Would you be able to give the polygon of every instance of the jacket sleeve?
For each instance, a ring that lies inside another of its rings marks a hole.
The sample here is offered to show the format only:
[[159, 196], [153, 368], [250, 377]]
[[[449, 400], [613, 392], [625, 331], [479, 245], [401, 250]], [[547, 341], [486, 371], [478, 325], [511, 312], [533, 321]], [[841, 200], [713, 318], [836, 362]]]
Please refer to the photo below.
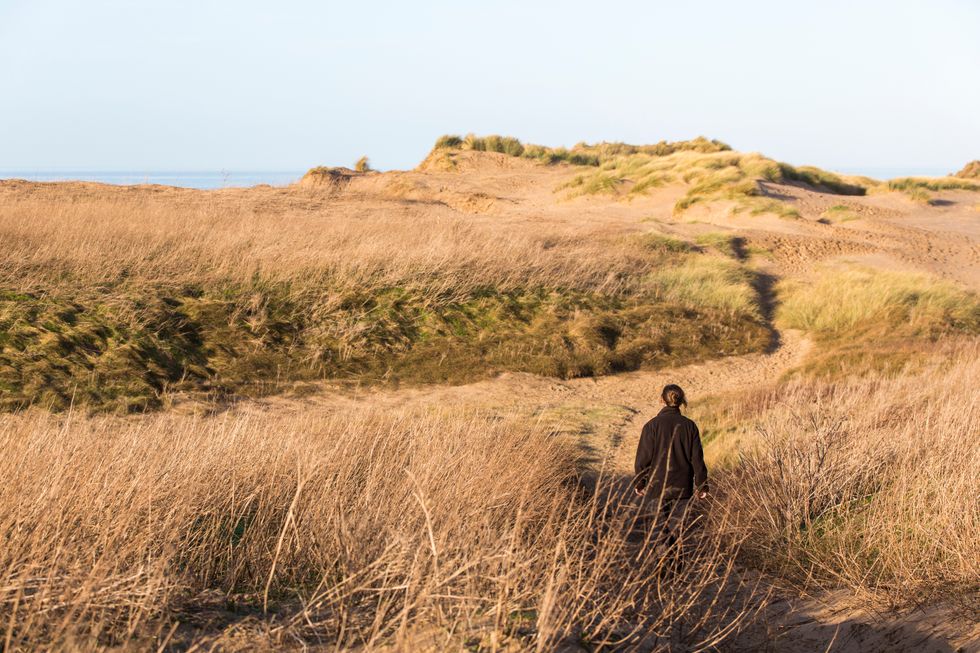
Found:
[[653, 455], [653, 448], [651, 440], [648, 434], [648, 426], [644, 426], [641, 433], [635, 458], [634, 468], [635, 476], [634, 481], [635, 485], [638, 489], [642, 489], [646, 484], [649, 473], [649, 467], [652, 461]]
[[697, 491], [708, 491], [707, 470], [703, 455], [703, 450], [698, 427], [693, 424], [694, 428], [691, 461], [694, 479], [694, 486]]

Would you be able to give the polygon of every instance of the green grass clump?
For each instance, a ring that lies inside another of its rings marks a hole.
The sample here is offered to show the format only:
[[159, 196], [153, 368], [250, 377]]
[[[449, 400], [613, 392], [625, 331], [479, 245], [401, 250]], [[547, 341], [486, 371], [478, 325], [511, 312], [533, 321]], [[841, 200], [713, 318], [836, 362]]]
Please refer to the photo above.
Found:
[[642, 235], [641, 239], [643, 246], [656, 252], [677, 254], [680, 253], [689, 253], [697, 250], [690, 242], [677, 238], [657, 233], [648, 233]]
[[752, 216], [756, 216], [766, 214], [771, 214], [781, 218], [792, 219], [799, 219], [801, 215], [798, 210], [786, 202], [771, 198], [759, 197], [749, 195], [738, 199], [738, 203], [733, 210], [734, 214], [746, 211]]
[[462, 147], [464, 141], [459, 135], [443, 135], [437, 139], [434, 149], [450, 149]]
[[827, 223], [835, 223], [846, 222], [860, 219], [860, 217], [850, 206], [838, 204], [830, 207], [821, 214], [820, 222]]
[[497, 135], [491, 135], [483, 137], [478, 137], [470, 133], [464, 140], [463, 146], [467, 149], [475, 151], [495, 152], [517, 157], [523, 155], [524, 151], [524, 146], [518, 139], [511, 137], [505, 137]]
[[744, 257], [743, 249], [744, 243], [742, 238], [725, 233], [715, 232], [699, 234], [695, 239], [695, 243], [701, 246], [711, 248], [725, 255], [735, 259], [739, 259]]
[[790, 284], [785, 287], [777, 318], [787, 327], [808, 330], [824, 338], [857, 338], [863, 335], [938, 336], [949, 332], [980, 333], [980, 299], [975, 293], [950, 283], [922, 274], [864, 269], [847, 269], [827, 273], [811, 284]]
[[586, 174], [578, 175], [560, 188], [571, 189], [570, 197], [584, 195], [615, 194], [622, 180], [611, 175], [601, 173], [596, 174]]
[[758, 298], [752, 284], [754, 275], [744, 267], [723, 259], [702, 256], [688, 259], [685, 263], [664, 268], [649, 276], [647, 283], [654, 295], [666, 301], [679, 304], [694, 309], [710, 308], [726, 314], [759, 317]]
[[457, 135], [442, 135], [435, 143], [433, 150], [448, 149], [463, 149], [475, 151], [492, 152], [507, 154], [513, 156], [522, 156], [524, 152], [524, 146], [517, 138], [494, 135], [479, 137], [473, 134], [468, 134], [465, 138]]
[[523, 143], [516, 138], [493, 135], [481, 137], [471, 134], [463, 138], [457, 135], [444, 135], [436, 141], [434, 149], [453, 149], [495, 152], [538, 160], [546, 164], [567, 163], [574, 165], [597, 167], [614, 158], [639, 154], [651, 157], [663, 157], [679, 152], [692, 152], [708, 153], [731, 150], [728, 145], [719, 141], [700, 137], [687, 141], [668, 142], [664, 141], [651, 145], [633, 145], [622, 143], [577, 144], [571, 149], [550, 147]]
[[922, 204], [930, 204], [933, 202], [933, 198], [932, 194], [923, 188], [919, 187], [910, 187], [904, 191], [909, 198], [915, 202]]
[[962, 169], [953, 175], [955, 177], [965, 179], [980, 179], [980, 160], [973, 160], [965, 165]]
[[629, 192], [634, 195], [639, 195], [648, 191], [649, 189], [661, 187], [670, 181], [670, 176], [663, 174], [648, 174], [643, 177], [632, 186]]
[[565, 148], [551, 148], [538, 145], [525, 145], [524, 157], [535, 159], [547, 164], [554, 164], [562, 162], [568, 163], [573, 165], [588, 166], [598, 166], [601, 162], [597, 155], [586, 152], [569, 150]]
[[33, 404], [60, 411], [73, 404], [97, 410], [132, 412], [160, 407], [169, 393], [183, 392], [214, 397], [262, 395], [279, 390], [286, 384], [323, 378], [373, 383], [463, 383], [505, 371], [520, 371], [564, 378], [604, 374], [763, 348], [767, 333], [749, 307], [705, 299], [706, 290], [686, 298], [678, 280], [664, 276], [660, 286], [613, 294], [554, 288], [527, 288], [503, 292], [489, 287], [463, 294], [439, 292], [422, 287], [392, 287], [344, 293], [328, 304], [309, 301], [283, 283], [266, 283], [257, 276], [252, 283], [203, 288], [146, 288], [137, 296], [88, 292], [60, 298], [39, 294], [0, 293], [0, 409], [19, 409]]
[[923, 204], [931, 204], [938, 203], [933, 197], [931, 193], [947, 190], [965, 190], [976, 191], [980, 190], [980, 183], [957, 177], [922, 178], [914, 177], [892, 179], [882, 186], [882, 190], [888, 190], [902, 192], [915, 202]]
[[980, 190], [980, 183], [955, 177], [923, 178], [908, 177], [893, 179], [887, 182], [887, 189], [905, 192], [924, 191], [963, 190]]
[[781, 162], [778, 166], [780, 173], [777, 177], [769, 180], [778, 182], [793, 181], [802, 182], [815, 188], [839, 195], [865, 195], [867, 189], [863, 186], [844, 181], [836, 174], [811, 166], [805, 166], [797, 168]]

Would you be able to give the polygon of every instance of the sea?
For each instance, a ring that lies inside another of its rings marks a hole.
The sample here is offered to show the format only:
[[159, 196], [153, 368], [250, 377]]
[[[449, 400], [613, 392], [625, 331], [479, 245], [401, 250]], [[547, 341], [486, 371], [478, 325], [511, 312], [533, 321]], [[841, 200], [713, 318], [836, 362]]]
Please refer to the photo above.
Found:
[[[33, 181], [91, 181], [117, 185], [154, 184], [201, 189], [212, 189], [256, 186], [261, 183], [276, 186], [287, 185], [300, 179], [306, 170], [249, 171], [235, 170], [206, 170], [202, 171], [180, 170], [158, 171], [128, 170], [18, 169], [0, 168], [0, 179], [23, 179]], [[843, 174], [867, 176], [878, 179], [915, 176], [943, 176], [954, 172], [945, 168], [925, 166], [848, 166], [832, 167], [825, 168]]]
[[91, 181], [119, 185], [154, 184], [201, 189], [212, 189], [242, 187], [249, 187], [261, 184], [277, 186], [290, 184], [300, 179], [306, 171], [302, 170], [258, 171], [237, 171], [233, 170], [201, 171], [180, 170], [158, 171], [128, 170], [79, 170], [57, 169], [14, 169], [0, 168], [0, 179], [22, 179], [32, 181]]

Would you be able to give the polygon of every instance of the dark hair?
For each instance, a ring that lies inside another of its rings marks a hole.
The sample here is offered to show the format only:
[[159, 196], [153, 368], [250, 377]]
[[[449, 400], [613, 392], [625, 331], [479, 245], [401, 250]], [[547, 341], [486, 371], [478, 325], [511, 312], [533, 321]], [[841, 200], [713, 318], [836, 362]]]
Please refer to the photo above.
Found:
[[669, 384], [664, 387], [661, 395], [664, 402], [667, 406], [676, 407], [687, 404], [685, 394], [681, 387], [675, 384]]

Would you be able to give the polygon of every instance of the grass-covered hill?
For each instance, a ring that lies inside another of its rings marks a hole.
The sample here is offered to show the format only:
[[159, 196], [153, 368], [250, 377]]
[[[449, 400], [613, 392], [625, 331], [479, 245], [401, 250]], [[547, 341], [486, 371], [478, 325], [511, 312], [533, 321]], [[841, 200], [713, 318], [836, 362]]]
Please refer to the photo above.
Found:
[[[0, 186], [0, 226], [5, 246], [0, 254], [0, 406], [11, 409], [35, 405], [58, 410], [73, 404], [127, 413], [162, 406], [176, 393], [215, 398], [276, 392], [305, 382], [328, 379], [359, 384], [463, 383], [510, 370], [563, 378], [608, 374], [763, 350], [774, 341], [774, 278], [763, 267], [765, 250], [751, 251], [734, 230], [664, 230], [693, 206], [725, 206], [730, 213], [800, 218], [798, 205], [772, 188], [800, 189], [842, 200], [891, 188], [873, 180], [848, 178], [813, 168], [798, 168], [703, 138], [641, 146], [612, 143], [548, 149], [504, 137], [442, 137], [418, 171], [402, 172], [317, 168], [292, 187], [195, 191], [171, 188], [5, 182]], [[929, 312], [936, 320], [931, 329], [976, 330], [975, 296], [964, 294]], [[827, 317], [794, 300], [785, 309], [788, 325], [826, 329]], [[896, 180], [894, 189], [913, 192], [951, 187], [947, 180]], [[896, 297], [898, 314], [921, 314], [916, 298], [933, 297], [913, 289]], [[672, 199], [665, 214], [650, 216], [640, 199], [655, 201], [664, 188]], [[583, 195], [591, 197], [587, 211], [575, 203]], [[522, 166], [502, 166], [502, 160], [523, 160]]]
[[770, 331], [757, 307], [756, 275], [736, 259], [712, 249], [694, 247], [675, 250], [659, 240], [626, 229], [528, 223], [506, 227], [440, 206], [422, 207], [396, 197], [337, 196], [310, 200], [302, 187], [284, 190], [271, 207], [268, 190], [204, 192], [49, 185], [5, 190], [0, 219], [5, 238], [0, 286], [0, 402], [6, 409], [37, 405], [59, 410], [74, 404], [123, 411], [158, 407], [175, 391], [222, 396], [272, 392], [302, 380], [337, 379], [363, 383], [466, 382], [504, 371], [521, 371], [564, 378], [597, 375], [759, 350], [770, 340]]
[[973, 160], [968, 163], [959, 171], [954, 176], [967, 179], [980, 179], [980, 160]]

